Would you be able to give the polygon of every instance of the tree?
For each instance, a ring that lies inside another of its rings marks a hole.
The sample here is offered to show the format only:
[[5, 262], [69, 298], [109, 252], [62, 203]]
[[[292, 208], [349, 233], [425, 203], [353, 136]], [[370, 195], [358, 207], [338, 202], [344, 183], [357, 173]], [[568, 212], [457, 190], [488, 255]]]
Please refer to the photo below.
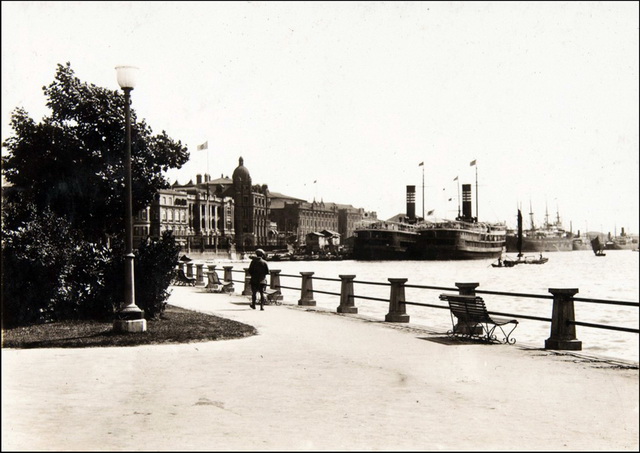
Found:
[[[77, 318], [101, 319], [111, 317], [122, 301], [124, 260], [124, 217], [125, 141], [124, 94], [79, 81], [68, 63], [58, 66], [54, 82], [43, 88], [51, 114], [37, 124], [21, 107], [13, 111], [11, 123], [14, 134], [3, 143], [9, 152], [2, 160], [4, 176], [13, 187], [3, 193], [2, 218], [2, 327]], [[132, 187], [134, 212], [149, 205], [157, 190], [170, 187], [162, 173], [170, 168], [179, 168], [189, 159], [186, 147], [170, 138], [165, 131], [155, 136], [145, 121], [138, 121], [132, 109]], [[179, 251], [171, 234], [164, 234], [159, 241], [147, 241], [137, 251], [137, 264], [143, 271], [136, 279], [136, 286], [145, 290], [142, 302], [148, 318], [158, 317], [166, 305], [171, 274]], [[104, 241], [105, 237], [113, 237], [113, 241]]]
[[[5, 177], [13, 186], [13, 193], [20, 193], [23, 200], [30, 200], [39, 209], [50, 208], [53, 213], [66, 219], [72, 228], [81, 232], [88, 241], [99, 242], [107, 235], [122, 234], [124, 227], [125, 132], [124, 95], [119, 92], [82, 82], [76, 77], [69, 63], [58, 65], [53, 83], [43, 89], [51, 114], [38, 124], [21, 107], [13, 111], [11, 123], [14, 134], [3, 143], [9, 152], [2, 160]], [[179, 141], [174, 141], [165, 132], [155, 135], [144, 120], [138, 122], [136, 112], [132, 108], [132, 187], [134, 212], [147, 206], [159, 189], [168, 188], [169, 184], [162, 173], [171, 168], [180, 168], [188, 159], [188, 149]]]

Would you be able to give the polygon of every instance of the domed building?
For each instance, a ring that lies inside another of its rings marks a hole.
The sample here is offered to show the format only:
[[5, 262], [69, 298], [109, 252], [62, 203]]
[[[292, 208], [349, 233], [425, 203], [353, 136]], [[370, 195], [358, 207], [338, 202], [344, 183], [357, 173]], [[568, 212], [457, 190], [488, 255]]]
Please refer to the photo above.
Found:
[[257, 246], [268, 244], [270, 205], [269, 191], [267, 185], [253, 185], [249, 170], [244, 165], [244, 159], [240, 157], [238, 166], [234, 171], [232, 177], [232, 194], [235, 204], [235, 214], [234, 218], [236, 241], [236, 248], [241, 251], [252, 250]]

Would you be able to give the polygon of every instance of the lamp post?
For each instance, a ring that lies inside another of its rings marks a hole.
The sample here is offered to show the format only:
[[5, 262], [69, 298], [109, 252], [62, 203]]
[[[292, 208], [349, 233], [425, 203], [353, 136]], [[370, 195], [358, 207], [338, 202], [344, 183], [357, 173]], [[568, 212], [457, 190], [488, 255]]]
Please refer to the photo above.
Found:
[[122, 332], [146, 332], [146, 322], [143, 311], [135, 303], [135, 286], [134, 271], [133, 236], [132, 226], [133, 220], [132, 210], [131, 159], [131, 125], [130, 112], [131, 92], [135, 87], [138, 68], [133, 66], [116, 66], [117, 80], [125, 95], [126, 148], [125, 165], [125, 211], [125, 233], [126, 237], [125, 266], [125, 283], [124, 306], [116, 315], [114, 323], [114, 330]]

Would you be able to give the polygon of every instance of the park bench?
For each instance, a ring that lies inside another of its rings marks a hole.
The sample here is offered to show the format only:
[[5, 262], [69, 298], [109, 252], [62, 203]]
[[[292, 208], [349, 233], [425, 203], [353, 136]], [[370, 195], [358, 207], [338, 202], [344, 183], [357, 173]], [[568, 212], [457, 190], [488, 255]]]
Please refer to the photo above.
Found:
[[176, 269], [174, 275], [173, 284], [179, 286], [195, 286], [196, 282], [196, 277], [190, 277], [185, 274], [183, 269]]
[[234, 287], [232, 281], [221, 281], [218, 276], [217, 272], [213, 271], [208, 273], [208, 283], [205, 289], [211, 292], [223, 292], [229, 294], [233, 292]]
[[[482, 298], [477, 296], [450, 294], [440, 294], [440, 300], [447, 301], [449, 305], [453, 329], [446, 333], [451, 336], [482, 340], [491, 343], [500, 342], [495, 335], [495, 329], [498, 327], [504, 336], [502, 343], [514, 344], [516, 340], [509, 337], [518, 325], [518, 320], [514, 319], [491, 316], [488, 312]], [[505, 332], [504, 326], [513, 325], [509, 332]]]

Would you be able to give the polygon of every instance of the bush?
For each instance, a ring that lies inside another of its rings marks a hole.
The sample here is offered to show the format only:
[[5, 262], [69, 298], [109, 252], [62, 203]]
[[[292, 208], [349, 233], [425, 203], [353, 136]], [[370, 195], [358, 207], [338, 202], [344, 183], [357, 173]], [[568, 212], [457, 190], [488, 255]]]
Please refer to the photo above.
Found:
[[24, 208], [22, 220], [10, 230], [3, 230], [14, 212], [13, 206], [3, 210], [2, 273], [2, 327], [48, 322], [56, 319], [56, 306], [66, 295], [64, 276], [70, 272], [70, 261], [68, 242], [73, 241], [73, 235], [66, 221], [55, 216], [48, 210], [38, 213], [33, 204], [27, 204]]
[[164, 231], [160, 240], [154, 240], [148, 239], [142, 242], [136, 252], [135, 287], [136, 305], [144, 311], [146, 319], [154, 319], [163, 313], [166, 307], [166, 302], [170, 294], [168, 290], [173, 277], [173, 271], [178, 260], [179, 248], [171, 231]]

